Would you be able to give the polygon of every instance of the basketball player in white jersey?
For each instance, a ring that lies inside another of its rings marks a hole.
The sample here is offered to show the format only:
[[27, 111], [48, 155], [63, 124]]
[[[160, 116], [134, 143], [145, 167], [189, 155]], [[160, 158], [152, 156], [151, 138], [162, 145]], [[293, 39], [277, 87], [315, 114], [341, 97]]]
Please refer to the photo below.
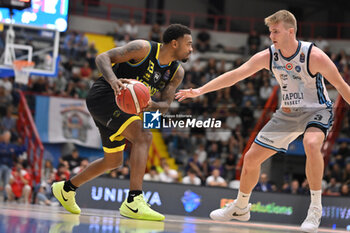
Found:
[[286, 151], [289, 144], [300, 135], [304, 134], [303, 141], [306, 157], [306, 175], [310, 186], [311, 202], [306, 218], [300, 227], [303, 232], [313, 232], [317, 231], [322, 215], [321, 192], [321, 185], [324, 169], [324, 163], [321, 148], [332, 122], [332, 104], [329, 98], [323, 80], [323, 76], [334, 86], [345, 100], [350, 104], [350, 87], [346, 84], [333, 63], [325, 53], [311, 43], [296, 40], [297, 23], [294, 15], [285, 10], [281, 10], [265, 19], [265, 24], [269, 27], [270, 37], [273, 43], [269, 48], [256, 54], [248, 61], [237, 69], [225, 73], [201, 87], [194, 89], [179, 90], [175, 98], [181, 101], [187, 98], [193, 98], [214, 91], [231, 86], [262, 69], [271, 70], [280, 85], [282, 97], [281, 108], [276, 111], [271, 119], [258, 134], [254, 142], [245, 156], [241, 175], [240, 188], [236, 200], [223, 208], [212, 211], [209, 216], [215, 220], [227, 221], [233, 219], [247, 222], [250, 218], [250, 207], [249, 200], [252, 190], [258, 182], [261, 164], [278, 151]]

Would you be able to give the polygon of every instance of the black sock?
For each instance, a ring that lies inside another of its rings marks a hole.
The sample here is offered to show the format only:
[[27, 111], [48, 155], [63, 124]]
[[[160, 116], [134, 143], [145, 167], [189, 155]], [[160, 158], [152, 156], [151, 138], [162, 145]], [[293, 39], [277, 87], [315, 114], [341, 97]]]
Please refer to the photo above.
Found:
[[63, 189], [65, 189], [63, 190], [67, 192], [72, 191], [77, 191], [75, 190], [79, 187], [74, 186], [71, 182], [70, 180], [66, 181], [65, 181]]
[[141, 194], [142, 194], [142, 190], [131, 190], [133, 191], [129, 191], [129, 194], [127, 200], [128, 203], [133, 202], [134, 198], [135, 197]]

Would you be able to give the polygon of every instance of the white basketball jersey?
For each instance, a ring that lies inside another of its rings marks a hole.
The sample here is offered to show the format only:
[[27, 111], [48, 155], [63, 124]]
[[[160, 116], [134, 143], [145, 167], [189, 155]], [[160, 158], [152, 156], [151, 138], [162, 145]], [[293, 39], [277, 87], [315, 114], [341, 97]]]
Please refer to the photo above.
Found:
[[323, 76], [319, 73], [313, 76], [309, 70], [309, 57], [313, 44], [309, 42], [299, 41], [297, 50], [294, 55], [288, 58], [284, 57], [278, 49], [277, 51], [274, 45], [270, 46], [270, 68], [281, 87], [281, 92], [282, 96], [281, 107], [293, 109], [294, 108], [298, 109], [302, 108], [305, 111], [311, 111], [315, 108], [319, 109], [322, 108], [332, 108], [332, 103], [329, 98], [324, 82]]

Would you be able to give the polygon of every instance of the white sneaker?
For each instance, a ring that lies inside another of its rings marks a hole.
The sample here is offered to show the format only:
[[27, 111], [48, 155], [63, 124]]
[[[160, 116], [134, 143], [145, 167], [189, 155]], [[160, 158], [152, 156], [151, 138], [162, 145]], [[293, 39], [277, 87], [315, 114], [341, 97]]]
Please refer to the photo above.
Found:
[[233, 219], [241, 221], [248, 221], [250, 218], [250, 210], [251, 206], [250, 202], [245, 208], [240, 208], [235, 205], [236, 204], [236, 200], [233, 202], [225, 205], [223, 208], [215, 210], [210, 213], [210, 218], [214, 220], [223, 221], [228, 221]]
[[308, 210], [308, 213], [306, 218], [302, 224], [301, 227], [301, 231], [306, 232], [317, 232], [319, 226], [321, 221], [322, 213], [322, 206], [321, 208], [313, 206], [310, 206]]

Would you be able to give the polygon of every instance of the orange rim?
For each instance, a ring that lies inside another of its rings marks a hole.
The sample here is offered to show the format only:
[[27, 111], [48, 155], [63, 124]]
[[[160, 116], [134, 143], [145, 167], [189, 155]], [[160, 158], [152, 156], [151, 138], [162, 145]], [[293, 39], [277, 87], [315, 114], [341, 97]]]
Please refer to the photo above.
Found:
[[15, 60], [13, 63], [15, 69], [20, 70], [25, 67], [32, 67], [36, 64], [32, 61], [20, 60]]

